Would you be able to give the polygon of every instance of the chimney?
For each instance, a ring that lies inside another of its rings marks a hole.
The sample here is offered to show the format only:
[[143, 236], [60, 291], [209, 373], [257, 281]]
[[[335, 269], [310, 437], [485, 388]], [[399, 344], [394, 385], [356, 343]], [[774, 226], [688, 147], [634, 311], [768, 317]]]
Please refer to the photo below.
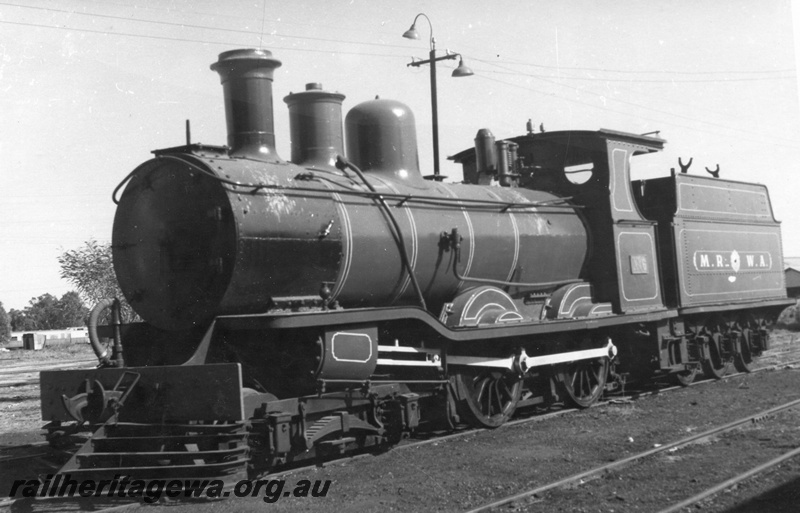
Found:
[[281, 159], [276, 155], [275, 144], [272, 93], [273, 71], [280, 66], [281, 62], [273, 58], [270, 51], [255, 49], [240, 49], [221, 53], [217, 61], [211, 65], [211, 69], [219, 73], [224, 93], [228, 140], [230, 155], [265, 160]]
[[342, 104], [345, 94], [324, 91], [320, 83], [308, 83], [304, 92], [290, 94], [283, 99], [289, 107], [291, 142], [291, 161], [295, 164], [338, 172], [335, 165], [337, 155], [344, 155], [342, 120]]

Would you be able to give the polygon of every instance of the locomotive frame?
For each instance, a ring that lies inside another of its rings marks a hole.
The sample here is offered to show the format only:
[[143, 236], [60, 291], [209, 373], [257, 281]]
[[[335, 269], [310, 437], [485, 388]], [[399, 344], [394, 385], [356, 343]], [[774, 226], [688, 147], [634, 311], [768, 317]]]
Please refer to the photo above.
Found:
[[228, 127], [228, 147], [193, 144], [160, 150], [125, 179], [114, 229], [115, 267], [127, 299], [148, 322], [95, 328], [115, 341], [114, 356], [99, 370], [42, 371], [42, 415], [51, 441], [58, 444], [81, 430], [93, 433], [59, 472], [86, 479], [125, 473], [132, 478], [223, 477], [233, 482], [251, 473], [355, 450], [389, 445], [426, 425], [498, 427], [520, 408], [545, 407], [563, 400], [585, 408], [626, 378], [670, 377], [687, 386], [699, 370], [718, 379], [733, 365], [744, 372], [769, 345], [767, 323], [786, 305], [780, 235], [765, 186], [682, 174], [631, 182], [631, 158], [663, 149], [663, 139], [608, 130], [532, 133], [498, 142], [483, 128], [472, 147], [450, 158], [463, 165], [466, 184], [452, 185], [423, 179], [417, 163], [413, 116], [400, 102], [377, 100], [357, 106], [347, 116], [349, 160], [344, 158], [340, 93], [325, 92], [318, 84], [287, 98], [292, 126], [292, 160], [286, 163], [275, 154], [272, 124], [272, 70], [281, 64], [262, 49], [225, 52], [213, 66], [223, 79]]

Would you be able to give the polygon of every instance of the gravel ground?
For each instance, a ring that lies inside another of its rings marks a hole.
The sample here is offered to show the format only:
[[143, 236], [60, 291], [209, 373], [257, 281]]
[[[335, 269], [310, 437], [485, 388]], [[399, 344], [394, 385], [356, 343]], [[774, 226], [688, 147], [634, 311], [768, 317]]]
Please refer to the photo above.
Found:
[[[632, 403], [592, 409], [560, 417], [473, 434], [456, 439], [301, 471], [286, 478], [286, 491], [304, 480], [332, 480], [326, 498], [283, 498], [269, 506], [271, 511], [462, 511], [652, 448], [800, 397], [800, 370], [785, 369], [694, 387], [680, 391], [642, 398]], [[657, 511], [797, 445], [800, 435], [796, 410], [729, 435], [723, 435], [593, 481], [502, 508], [502, 511], [545, 511], [584, 512]], [[728, 494], [729, 504], [740, 504], [798, 476], [799, 464], [792, 462], [771, 476], [739, 487], [753, 494]], [[266, 505], [260, 497], [171, 507], [169, 512], [261, 511]], [[725, 511], [726, 503], [717, 501], [703, 507], [709, 511]]]
[[[0, 387], [0, 448], [41, 441], [43, 440], [40, 429], [43, 424], [40, 413], [39, 400], [40, 389], [38, 384], [13, 387]], [[18, 349], [0, 353], [0, 370], [13, 370], [16, 366], [29, 368], [33, 366], [82, 361], [95, 357], [89, 344], [74, 343], [74, 344], [55, 346], [36, 351]], [[20, 374], [3, 373], [3, 380], [10, 380], [12, 376], [22, 381], [38, 377], [38, 371], [34, 370]]]
[[[326, 497], [284, 497], [269, 505], [261, 497], [169, 506], [169, 512], [236, 511], [330, 511], [462, 511], [651, 448], [800, 397], [800, 370], [785, 368], [650, 396], [630, 403], [609, 405], [550, 419], [471, 434], [455, 439], [300, 471], [286, 477], [285, 491], [290, 491], [303, 480], [332, 481]], [[506, 511], [656, 511], [799, 445], [800, 435], [798, 411], [791, 411], [741, 430], [689, 447], [566, 490], [557, 490], [502, 509]], [[703, 511], [781, 511], [781, 504], [796, 496], [800, 483], [800, 461], [791, 461], [774, 471], [741, 484], [735, 489], [702, 504]], [[0, 443], [7, 446], [22, 443], [16, 439], [26, 436], [40, 438], [33, 426], [38, 427], [38, 386], [14, 391], [0, 390], [1, 420], [11, 412], [16, 420], [0, 425]], [[772, 353], [778, 354], [795, 344], [798, 333], [776, 331]]]

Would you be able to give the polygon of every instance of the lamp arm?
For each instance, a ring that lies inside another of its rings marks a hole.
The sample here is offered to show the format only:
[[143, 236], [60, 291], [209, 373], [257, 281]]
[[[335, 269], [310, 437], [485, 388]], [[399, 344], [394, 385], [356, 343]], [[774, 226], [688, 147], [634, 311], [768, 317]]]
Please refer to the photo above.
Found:
[[420, 16], [423, 16], [427, 21], [429, 25], [430, 31], [430, 39], [429, 41], [430, 49], [433, 50], [435, 49], [435, 42], [433, 34], [433, 30], [432, 23], [429, 18], [425, 13], [418, 13], [414, 19], [412, 26], [415, 26], [417, 21]]

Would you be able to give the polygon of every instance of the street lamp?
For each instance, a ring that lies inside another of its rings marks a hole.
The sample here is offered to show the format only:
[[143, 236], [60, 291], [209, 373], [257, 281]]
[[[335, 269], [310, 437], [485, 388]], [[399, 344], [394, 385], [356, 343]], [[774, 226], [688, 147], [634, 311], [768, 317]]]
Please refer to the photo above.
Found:
[[424, 17], [428, 22], [430, 29], [430, 38], [429, 43], [430, 47], [429, 60], [413, 61], [406, 66], [418, 67], [424, 64], [430, 64], [431, 101], [434, 163], [434, 174], [431, 178], [435, 180], [442, 180], [439, 169], [438, 126], [437, 90], [436, 79], [436, 69], [435, 64], [437, 61], [454, 59], [459, 58], [459, 65], [452, 73], [452, 77], [461, 77], [470, 76], [474, 74], [470, 68], [464, 65], [463, 59], [460, 54], [447, 51], [444, 56], [436, 57], [435, 40], [433, 36], [433, 30], [431, 21], [425, 13], [420, 13], [415, 18], [411, 26], [403, 35], [404, 38], [416, 40], [421, 39], [415, 25], [420, 16]]

